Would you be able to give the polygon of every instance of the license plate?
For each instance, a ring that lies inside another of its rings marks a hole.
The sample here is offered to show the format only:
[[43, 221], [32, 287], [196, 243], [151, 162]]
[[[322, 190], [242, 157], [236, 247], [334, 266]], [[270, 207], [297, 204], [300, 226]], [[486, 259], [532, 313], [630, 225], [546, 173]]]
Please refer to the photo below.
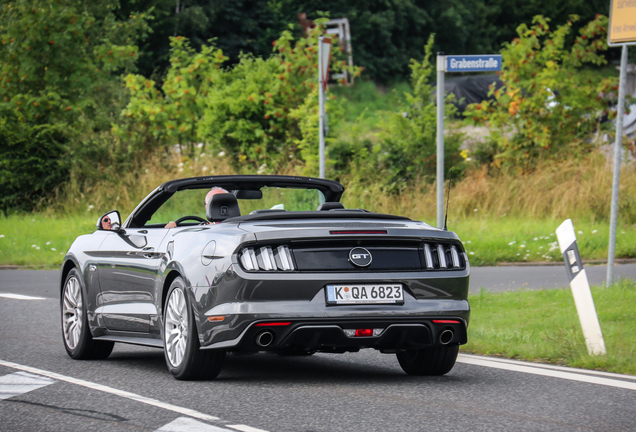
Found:
[[384, 284], [380, 285], [327, 285], [327, 304], [337, 305], [342, 304], [403, 304], [404, 300], [403, 293], [403, 289], [401, 284]]

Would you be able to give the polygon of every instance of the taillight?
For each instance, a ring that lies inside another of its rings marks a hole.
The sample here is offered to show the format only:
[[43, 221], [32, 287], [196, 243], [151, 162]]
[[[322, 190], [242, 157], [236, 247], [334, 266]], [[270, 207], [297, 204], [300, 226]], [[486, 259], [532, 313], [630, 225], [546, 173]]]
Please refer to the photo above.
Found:
[[268, 246], [258, 248], [246, 248], [241, 251], [240, 256], [241, 263], [245, 270], [252, 271], [260, 270], [267, 271], [273, 271], [277, 270], [286, 271], [294, 271], [293, 261], [288, 246], [279, 246], [274, 249]]

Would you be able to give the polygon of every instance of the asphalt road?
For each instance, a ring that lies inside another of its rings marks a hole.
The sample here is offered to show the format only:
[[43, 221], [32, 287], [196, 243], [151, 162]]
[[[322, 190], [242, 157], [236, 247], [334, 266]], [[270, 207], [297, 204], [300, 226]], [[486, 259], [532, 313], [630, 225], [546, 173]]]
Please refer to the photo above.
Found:
[[[636, 378], [471, 356], [461, 356], [455, 368], [444, 377], [410, 377], [403, 373], [394, 356], [366, 350], [353, 354], [335, 355], [319, 354], [309, 357], [282, 357], [274, 355], [229, 356], [218, 380], [206, 382], [179, 382], [168, 374], [161, 350], [117, 344], [112, 355], [104, 361], [73, 361], [64, 351], [59, 323], [59, 301], [57, 297], [57, 271], [5, 271], [0, 272], [0, 431], [194, 431], [291, 432], [481, 430], [569, 431], [573, 430], [614, 431], [633, 430], [636, 417]], [[21, 299], [6, 297], [3, 293], [37, 296], [42, 299]]]

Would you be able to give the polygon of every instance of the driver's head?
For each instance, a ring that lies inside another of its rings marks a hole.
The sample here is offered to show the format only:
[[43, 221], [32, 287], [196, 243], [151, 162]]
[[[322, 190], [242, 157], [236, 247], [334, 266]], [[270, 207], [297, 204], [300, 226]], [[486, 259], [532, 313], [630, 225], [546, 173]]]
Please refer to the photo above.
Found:
[[220, 187], [213, 187], [207, 194], [204, 201], [204, 205], [206, 209], [213, 195], [224, 193], [229, 193], [228, 191]]
[[102, 226], [102, 229], [107, 230], [111, 230], [112, 226], [111, 220], [109, 216], [108, 215], [103, 217], [101, 222]]

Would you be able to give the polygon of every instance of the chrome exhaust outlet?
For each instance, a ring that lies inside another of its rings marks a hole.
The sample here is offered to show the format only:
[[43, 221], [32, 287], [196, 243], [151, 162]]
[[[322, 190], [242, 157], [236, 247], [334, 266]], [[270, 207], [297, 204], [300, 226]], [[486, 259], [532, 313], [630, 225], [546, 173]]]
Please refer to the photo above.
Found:
[[454, 337], [454, 333], [451, 329], [447, 329], [443, 331], [442, 332], [439, 337], [439, 341], [442, 345], [446, 345], [450, 343]]
[[268, 331], [263, 331], [257, 335], [255, 340], [256, 344], [262, 347], [266, 347], [270, 345], [271, 345], [274, 340], [274, 335], [272, 332]]

